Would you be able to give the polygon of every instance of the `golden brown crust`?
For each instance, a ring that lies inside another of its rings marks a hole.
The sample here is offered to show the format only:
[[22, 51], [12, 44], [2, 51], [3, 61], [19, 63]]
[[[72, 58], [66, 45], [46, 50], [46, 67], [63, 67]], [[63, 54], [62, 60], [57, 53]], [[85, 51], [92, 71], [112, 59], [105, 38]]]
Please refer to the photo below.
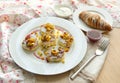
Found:
[[97, 14], [95, 14], [85, 11], [84, 11], [79, 14], [79, 18], [83, 20], [83, 22], [84, 22], [89, 26], [92, 28], [98, 29], [106, 31], [111, 31], [112, 29], [111, 25], [109, 24], [104, 20]]

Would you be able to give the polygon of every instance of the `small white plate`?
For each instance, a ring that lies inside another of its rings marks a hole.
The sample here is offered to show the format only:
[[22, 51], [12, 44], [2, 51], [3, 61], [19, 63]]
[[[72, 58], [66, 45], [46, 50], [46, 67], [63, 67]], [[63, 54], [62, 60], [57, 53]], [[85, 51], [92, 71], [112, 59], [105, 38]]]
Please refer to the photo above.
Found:
[[[82, 60], [85, 55], [87, 48], [87, 42], [85, 37], [82, 31], [77, 28], [76, 27], [73, 23], [64, 19], [55, 17], [42, 17], [40, 18], [34, 19], [27, 22], [18, 28], [12, 35], [9, 42], [9, 50], [11, 55], [13, 59], [16, 63], [18, 65], [24, 69], [28, 71], [36, 74], [47, 75], [53, 75], [62, 73], [67, 71], [73, 68], [77, 65], [78, 65], [81, 60]], [[23, 49], [21, 45], [23, 40], [25, 37], [29, 32], [37, 27], [46, 23], [48, 23], [48, 22], [61, 27], [69, 32], [73, 36], [74, 40], [71, 50], [67, 53], [66, 52], [65, 59], [65, 63], [48, 63], [45, 61], [41, 60], [37, 58], [31, 53], [26, 53]]]
[[[85, 6], [81, 5], [82, 6], [78, 6], [78, 8], [73, 14], [73, 20], [76, 25], [81, 29], [85, 31], [94, 30], [96, 30], [88, 26], [79, 18], [79, 14], [83, 11], [87, 11], [91, 12], [96, 13], [102, 17], [100, 18], [102, 18], [112, 26], [113, 22], [113, 20], [111, 16], [108, 12], [103, 9], [93, 6], [87, 6], [83, 5]], [[98, 30], [102, 32], [104, 31], [100, 30]]]

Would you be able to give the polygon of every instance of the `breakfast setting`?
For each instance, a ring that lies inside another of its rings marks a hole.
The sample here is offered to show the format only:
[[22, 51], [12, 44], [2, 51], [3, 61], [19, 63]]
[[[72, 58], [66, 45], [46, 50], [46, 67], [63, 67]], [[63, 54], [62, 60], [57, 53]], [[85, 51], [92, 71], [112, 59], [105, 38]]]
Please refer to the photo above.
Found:
[[1, 0], [0, 3], [0, 83], [119, 83], [120, 81], [119, 76], [120, 78], [120, 73], [119, 71], [120, 67], [119, 63], [120, 59], [119, 45], [120, 43], [119, 38], [120, 32], [119, 34], [120, 28], [120, 5], [119, 0], [61, 0]]

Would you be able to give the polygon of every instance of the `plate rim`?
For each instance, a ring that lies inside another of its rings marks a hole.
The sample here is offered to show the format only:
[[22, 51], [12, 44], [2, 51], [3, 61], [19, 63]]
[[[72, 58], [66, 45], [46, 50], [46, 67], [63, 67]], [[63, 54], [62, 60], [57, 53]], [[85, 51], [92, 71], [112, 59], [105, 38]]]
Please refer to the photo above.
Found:
[[[49, 18], [53, 19], [58, 18], [56, 19], [61, 19], [63, 18], [53, 17], [39, 17], [41, 18], [36, 18], [29, 21], [25, 23], [18, 28], [16, 29], [18, 30], [14, 31], [9, 41], [9, 49], [11, 56], [17, 65], [23, 69], [29, 72], [42, 75], [53, 75], [60, 74], [66, 72], [70, 70], [79, 64], [80, 63], [78, 63], [74, 66], [73, 66], [67, 70], [62, 72], [56, 73], [46, 74], [48, 73], [38, 73], [31, 71], [28, 69], [24, 68], [24, 66], [20, 64], [19, 63], [19, 62], [15, 60], [15, 57], [14, 57], [12, 52], [14, 52], [14, 50], [12, 50], [12, 45], [11, 44], [13, 40], [11, 40], [15, 38], [16, 31], [17, 32], [18, 31], [19, 32], [23, 30], [21, 28], [28, 25], [28, 24], [43, 18], [49, 19], [47, 18], [51, 19]], [[84, 47], [85, 45], [84, 50], [83, 56], [84, 55], [80, 61], [78, 62], [81, 62], [81, 61], [85, 55], [85, 54], [87, 50], [87, 41], [85, 37], [85, 36], [81, 30], [80, 29], [80, 33], [82, 33], [82, 36], [85, 38], [83, 38], [85, 42], [84, 45], [85, 43]], [[71, 23], [75, 26], [72, 22]], [[66, 21], [67, 21], [67, 20], [66, 19]], [[69, 22], [70, 22], [70, 21], [69, 20]]]

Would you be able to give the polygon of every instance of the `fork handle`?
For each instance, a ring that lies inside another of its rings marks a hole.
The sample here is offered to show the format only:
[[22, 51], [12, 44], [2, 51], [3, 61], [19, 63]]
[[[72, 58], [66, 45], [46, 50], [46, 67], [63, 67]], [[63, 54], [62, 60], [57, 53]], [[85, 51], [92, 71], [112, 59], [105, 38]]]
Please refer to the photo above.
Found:
[[86, 66], [87, 66], [88, 63], [93, 60], [96, 56], [97, 55], [95, 55], [91, 57], [84, 63], [86, 64], [84, 64], [74, 73], [70, 76], [70, 79], [74, 80], [74, 79], [81, 70]]

